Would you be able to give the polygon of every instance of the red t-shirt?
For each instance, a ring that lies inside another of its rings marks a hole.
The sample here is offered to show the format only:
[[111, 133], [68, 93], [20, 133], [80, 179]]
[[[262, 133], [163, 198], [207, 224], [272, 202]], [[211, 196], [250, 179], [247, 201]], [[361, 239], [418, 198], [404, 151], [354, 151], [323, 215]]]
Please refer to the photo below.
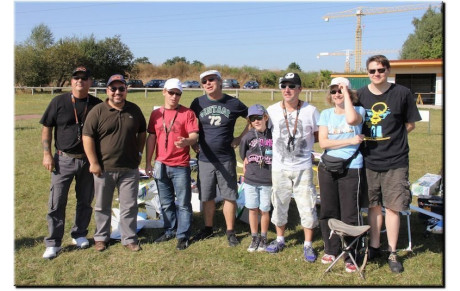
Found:
[[[152, 111], [149, 122], [147, 131], [151, 134], [156, 134], [156, 157], [155, 159], [169, 166], [189, 166], [190, 154], [189, 156], [190, 147], [178, 148], [173, 143], [180, 137], [189, 138], [189, 133], [198, 132], [199, 130], [197, 120], [193, 111], [185, 107], [180, 105], [178, 109], [164, 109], [164, 107]], [[166, 135], [165, 126], [168, 133], [168, 140], [166, 143]]]

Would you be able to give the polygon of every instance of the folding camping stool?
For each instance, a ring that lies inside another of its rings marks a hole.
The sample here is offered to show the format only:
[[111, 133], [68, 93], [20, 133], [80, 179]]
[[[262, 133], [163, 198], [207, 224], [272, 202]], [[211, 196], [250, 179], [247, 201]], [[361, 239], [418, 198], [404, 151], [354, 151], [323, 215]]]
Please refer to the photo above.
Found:
[[[354, 248], [354, 246], [359, 240], [362, 235], [366, 233], [370, 229], [370, 225], [358, 226], [353, 226], [345, 223], [339, 220], [331, 218], [328, 221], [329, 228], [331, 229], [331, 236], [334, 234], [338, 235], [341, 241], [342, 245], [342, 252], [331, 264], [326, 270], [325, 273], [327, 273], [338, 261], [342, 257], [347, 254], [351, 259], [362, 279], [364, 279], [362, 272], [351, 253]], [[345, 237], [353, 237], [355, 238], [348, 246], [345, 240]]]

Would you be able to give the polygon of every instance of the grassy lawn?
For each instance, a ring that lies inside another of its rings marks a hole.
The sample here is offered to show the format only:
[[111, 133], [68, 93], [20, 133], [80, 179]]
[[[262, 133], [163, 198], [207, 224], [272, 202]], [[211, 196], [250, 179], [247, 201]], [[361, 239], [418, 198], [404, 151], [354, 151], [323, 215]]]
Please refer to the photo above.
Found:
[[[14, 126], [15, 141], [14, 222], [14, 285], [19, 286], [235, 286], [386, 286], [428, 286], [439, 287], [445, 285], [444, 270], [444, 235], [424, 235], [425, 225], [415, 212], [411, 216], [413, 252], [399, 251], [405, 270], [402, 274], [392, 274], [387, 265], [385, 256], [374, 262], [369, 262], [366, 268], [366, 280], [361, 280], [357, 274], [349, 274], [345, 272], [343, 263], [338, 263], [329, 274], [323, 275], [327, 267], [318, 261], [312, 265], [303, 261], [302, 245], [303, 237], [294, 200], [291, 204], [286, 234], [287, 248], [281, 253], [274, 255], [263, 253], [248, 253], [246, 249], [250, 243], [249, 226], [239, 220], [236, 225], [237, 236], [242, 243], [238, 248], [228, 248], [225, 233], [225, 225], [221, 208], [216, 211], [215, 224], [218, 235], [211, 239], [193, 244], [186, 251], [176, 251], [174, 240], [159, 245], [152, 242], [161, 234], [162, 229], [144, 229], [138, 232], [143, 250], [138, 253], [131, 253], [124, 249], [119, 242], [114, 242], [107, 251], [100, 253], [91, 248], [86, 250], [76, 250], [71, 244], [70, 232], [75, 212], [75, 191], [70, 191], [66, 217], [66, 230], [63, 242], [64, 251], [55, 259], [50, 261], [42, 259], [44, 248], [43, 240], [47, 233], [46, 217], [50, 176], [42, 166], [42, 151], [40, 143], [41, 129], [38, 118], [24, 120], [16, 120]], [[410, 181], [414, 182], [426, 173], [439, 174], [443, 165], [443, 111], [430, 109], [431, 117], [430, 136], [426, 123], [417, 123], [417, 128], [409, 135], [410, 149]], [[49, 94], [19, 94], [15, 95], [15, 115], [33, 114], [41, 115], [53, 96]], [[147, 121], [153, 106], [163, 104], [163, 96], [158, 92], [149, 92], [146, 98], [143, 92], [128, 93], [128, 99], [141, 106]], [[275, 93], [272, 101], [270, 93], [240, 92], [238, 97], [248, 106], [257, 103], [267, 106], [281, 100], [280, 92]], [[398, 248], [405, 249], [408, 240], [406, 222], [402, 219]], [[201, 91], [185, 91], [181, 101], [184, 106], [189, 106], [194, 97], [201, 95]], [[324, 101], [324, 93], [315, 93], [311, 102], [321, 110], [327, 107]], [[322, 257], [323, 245], [318, 227], [314, 237], [314, 247]], [[203, 222], [201, 213], [194, 213], [192, 234], [202, 227]], [[236, 134], [240, 133], [246, 123], [242, 118], [237, 122]], [[269, 241], [276, 237], [273, 224], [269, 230]], [[95, 226], [92, 219], [88, 237], [92, 238]], [[105, 94], [98, 93], [98, 97], [105, 100]], [[315, 145], [315, 150], [320, 151], [319, 146]], [[418, 200], [414, 196], [413, 205]]]

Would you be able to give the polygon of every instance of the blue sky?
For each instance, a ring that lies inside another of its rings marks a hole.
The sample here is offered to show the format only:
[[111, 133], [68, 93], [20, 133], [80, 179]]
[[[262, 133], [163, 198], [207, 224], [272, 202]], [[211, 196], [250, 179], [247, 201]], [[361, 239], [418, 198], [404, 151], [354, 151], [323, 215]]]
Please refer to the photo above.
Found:
[[[249, 66], [264, 69], [285, 69], [292, 62], [298, 63], [303, 71], [316, 71], [324, 69], [340, 72], [344, 70], [346, 56], [331, 56], [316, 58], [320, 52], [354, 51], [355, 44], [356, 17], [337, 18], [325, 23], [322, 17], [329, 13], [339, 12], [360, 7], [389, 7], [423, 3], [439, 4], [441, 1], [425, 2], [418, 1], [406, 2], [353, 1], [315, 2], [300, 1], [292, 2], [190, 2], [50, 2], [27, 2], [15, 1], [14, 6], [14, 43], [21, 43], [30, 36], [32, 28], [42, 23], [49, 27], [56, 40], [74, 36], [81, 38], [93, 35], [98, 39], [120, 35], [122, 42], [128, 46], [135, 57], [146, 57], [154, 64], [158, 65], [175, 56], [186, 57], [188, 61], [198, 60], [209, 66], [220, 64], [238, 67]], [[421, 18], [426, 10], [416, 10], [408, 12], [373, 15], [367, 15], [362, 18], [363, 30], [362, 51], [389, 50], [400, 50], [408, 35], [414, 32], [413, 17]], [[398, 53], [384, 53], [391, 59], [398, 59]], [[354, 69], [354, 58], [350, 65]], [[369, 55], [364, 55], [362, 63]]]

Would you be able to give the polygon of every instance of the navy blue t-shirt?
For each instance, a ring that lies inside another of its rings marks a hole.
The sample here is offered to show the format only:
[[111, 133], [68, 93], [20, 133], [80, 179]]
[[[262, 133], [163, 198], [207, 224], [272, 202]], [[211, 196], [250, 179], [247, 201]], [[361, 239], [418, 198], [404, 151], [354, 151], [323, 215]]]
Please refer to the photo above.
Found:
[[200, 96], [194, 99], [190, 107], [195, 113], [199, 121], [199, 143], [200, 149], [199, 160], [209, 162], [227, 161], [236, 159], [235, 152], [231, 145], [232, 140], [234, 139], [234, 129], [237, 118], [240, 117], [246, 118], [248, 111], [248, 107], [238, 99], [224, 93], [222, 98], [218, 100], [209, 99], [207, 95]]

